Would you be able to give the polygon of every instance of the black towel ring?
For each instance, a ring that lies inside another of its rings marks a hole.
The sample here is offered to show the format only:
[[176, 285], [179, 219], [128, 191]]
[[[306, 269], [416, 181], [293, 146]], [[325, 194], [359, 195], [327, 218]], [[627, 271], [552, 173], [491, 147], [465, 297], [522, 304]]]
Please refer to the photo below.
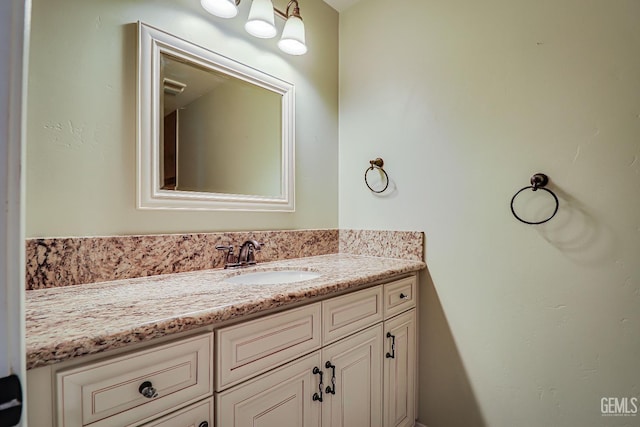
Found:
[[[525, 187], [521, 189], [512, 197], [511, 202], [511, 210], [516, 219], [526, 224], [532, 225], [536, 225], [545, 223], [551, 219], [555, 216], [559, 208], [559, 201], [557, 197], [553, 191], [549, 190], [546, 186], [548, 184], [549, 180], [547, 175], [541, 173], [537, 173], [530, 178], [531, 185]], [[535, 222], [527, 221], [518, 216], [514, 208], [514, 202], [517, 196], [522, 192], [527, 190], [532, 188], [532, 191], [542, 190], [547, 192], [554, 198], [555, 202], [555, 208], [552, 214], [547, 218], [541, 221]]]
[[[369, 160], [370, 167], [366, 169], [364, 176], [365, 183], [370, 190], [374, 193], [382, 193], [388, 188], [389, 184], [389, 177], [387, 173], [383, 168], [384, 162], [382, 158], [377, 158], [374, 160]], [[369, 185], [367, 177], [368, 173], [375, 169], [381, 170], [385, 177], [385, 187], [381, 190], [375, 190]]]

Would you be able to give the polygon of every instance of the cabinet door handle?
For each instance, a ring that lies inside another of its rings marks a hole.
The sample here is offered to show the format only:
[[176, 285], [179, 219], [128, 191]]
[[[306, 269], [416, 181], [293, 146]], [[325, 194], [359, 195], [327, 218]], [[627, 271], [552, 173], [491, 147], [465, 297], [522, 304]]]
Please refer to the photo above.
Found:
[[334, 365], [330, 363], [332, 362], [328, 361], [324, 364], [327, 369], [332, 369], [331, 386], [331, 387], [327, 386], [325, 390], [326, 393], [335, 395], [336, 393], [336, 389], [335, 385], [336, 381], [335, 372], [335, 365]]
[[401, 300], [402, 299], [404, 300], [409, 298], [409, 296], [404, 294], [405, 293], [401, 293], [399, 296]]
[[386, 354], [386, 358], [395, 358], [395, 336], [393, 335], [389, 332], [387, 332], [386, 337], [392, 339], [391, 352], [392, 353], [387, 352]]
[[149, 381], [144, 381], [139, 387], [139, 392], [145, 397], [150, 399], [154, 398], [158, 396], [158, 394], [156, 390], [152, 385], [153, 384]]
[[207, 421], [204, 421], [200, 423], [198, 427], [209, 427], [209, 425]]
[[318, 392], [314, 393], [313, 398], [312, 396], [313, 401], [316, 401], [323, 402], [323, 371], [317, 367], [314, 367], [312, 372], [314, 375], [317, 374], [320, 376], [320, 380], [318, 390], [319, 388], [319, 394]]

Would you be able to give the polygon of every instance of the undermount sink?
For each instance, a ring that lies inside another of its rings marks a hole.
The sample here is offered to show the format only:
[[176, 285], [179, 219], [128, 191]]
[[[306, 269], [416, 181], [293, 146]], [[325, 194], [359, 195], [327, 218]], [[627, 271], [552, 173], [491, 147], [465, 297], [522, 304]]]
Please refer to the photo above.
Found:
[[229, 283], [247, 285], [259, 285], [280, 284], [301, 282], [314, 279], [320, 277], [322, 274], [313, 271], [295, 270], [282, 270], [278, 271], [263, 271], [247, 273], [243, 273], [224, 279], [225, 282]]

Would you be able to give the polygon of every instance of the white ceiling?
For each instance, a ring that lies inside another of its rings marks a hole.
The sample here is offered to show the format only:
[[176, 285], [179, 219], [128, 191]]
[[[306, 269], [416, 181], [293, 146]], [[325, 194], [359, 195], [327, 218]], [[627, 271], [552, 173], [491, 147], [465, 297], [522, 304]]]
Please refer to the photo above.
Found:
[[325, 2], [326, 3], [333, 7], [333, 8], [339, 12], [341, 12], [347, 9], [347, 8], [361, 0], [324, 0]]

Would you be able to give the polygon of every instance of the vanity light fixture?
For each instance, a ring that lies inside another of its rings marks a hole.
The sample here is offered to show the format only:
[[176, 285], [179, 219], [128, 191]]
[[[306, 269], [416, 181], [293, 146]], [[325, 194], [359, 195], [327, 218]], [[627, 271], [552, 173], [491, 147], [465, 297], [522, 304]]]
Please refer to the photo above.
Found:
[[[273, 38], [277, 32], [274, 21], [274, 13], [285, 20], [285, 25], [278, 46], [284, 52], [293, 55], [304, 55], [307, 51], [304, 24], [301, 17], [298, 0], [290, 0], [284, 13], [274, 7], [271, 0], [253, 0], [245, 28], [248, 33], [259, 38]], [[202, 7], [209, 13], [222, 18], [234, 18], [238, 12], [238, 6], [241, 0], [201, 0]]]
[[[293, 55], [302, 55], [307, 52], [307, 48], [305, 38], [305, 31], [304, 24], [300, 15], [299, 6], [297, 0], [292, 0], [288, 3], [285, 14], [286, 19], [281, 38], [278, 44], [279, 48], [286, 53]], [[293, 5], [293, 10], [290, 14], [290, 9]]]
[[274, 8], [271, 0], [253, 0], [249, 13], [248, 19], [245, 25], [245, 28], [248, 33], [259, 38], [273, 38], [277, 33], [274, 21]]
[[204, 9], [208, 12], [216, 16], [224, 18], [232, 18], [236, 16], [238, 12], [237, 4], [235, 0], [201, 0], [201, 4]]

